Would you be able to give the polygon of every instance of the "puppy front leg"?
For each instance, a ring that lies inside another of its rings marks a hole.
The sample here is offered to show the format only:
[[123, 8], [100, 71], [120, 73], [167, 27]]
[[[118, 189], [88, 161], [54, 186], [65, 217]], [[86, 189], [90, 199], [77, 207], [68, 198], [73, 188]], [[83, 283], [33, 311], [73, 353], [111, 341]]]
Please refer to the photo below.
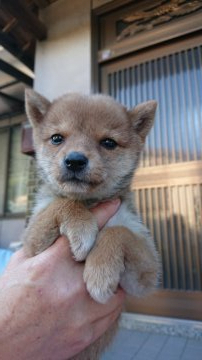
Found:
[[61, 198], [54, 201], [48, 207], [37, 214], [31, 217], [29, 224], [24, 233], [22, 241], [23, 241], [25, 250], [28, 256], [33, 256], [47, 249], [60, 235], [64, 235], [68, 238], [72, 252], [76, 260], [80, 261], [84, 260], [95, 242], [98, 231], [98, 228], [96, 220], [92, 213], [86, 209], [82, 203], [76, 202]]
[[23, 234], [22, 239], [23, 246], [26, 254], [31, 257], [36, 255], [42, 252], [52, 245], [55, 240], [59, 237], [59, 230], [56, 218], [53, 215], [52, 209], [48, 208], [35, 215], [32, 216], [28, 225]]
[[79, 202], [69, 201], [66, 207], [62, 213], [58, 215], [60, 224], [60, 233], [68, 238], [72, 252], [74, 256], [77, 261], [82, 261], [86, 259], [86, 257], [93, 246], [95, 242], [98, 231], [98, 227], [96, 219], [93, 215], [83, 204]]
[[129, 229], [120, 226], [103, 229], [100, 233], [97, 242], [95, 246], [87, 257], [84, 272], [84, 280], [91, 296], [98, 302], [105, 303], [113, 294], [116, 290], [119, 284], [129, 294], [136, 296], [141, 296], [151, 291], [155, 288], [157, 282], [158, 264], [158, 257], [152, 242], [150, 244], [149, 240], [138, 234], [132, 233]]

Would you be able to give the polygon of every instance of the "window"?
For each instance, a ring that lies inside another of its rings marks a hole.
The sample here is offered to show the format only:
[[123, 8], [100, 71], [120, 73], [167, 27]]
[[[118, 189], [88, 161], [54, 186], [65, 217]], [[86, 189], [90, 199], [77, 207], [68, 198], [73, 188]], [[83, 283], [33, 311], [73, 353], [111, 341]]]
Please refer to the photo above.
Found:
[[0, 215], [22, 214], [26, 212], [27, 202], [27, 188], [29, 165], [29, 158], [21, 153], [21, 125], [17, 125], [1, 129], [0, 130], [0, 162], [1, 166], [0, 175]]

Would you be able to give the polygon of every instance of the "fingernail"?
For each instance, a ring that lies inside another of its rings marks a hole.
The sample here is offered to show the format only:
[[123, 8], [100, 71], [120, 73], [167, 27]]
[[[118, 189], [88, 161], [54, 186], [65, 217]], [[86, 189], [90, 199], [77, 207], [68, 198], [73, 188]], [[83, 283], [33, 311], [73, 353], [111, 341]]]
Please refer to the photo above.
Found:
[[121, 202], [122, 201], [118, 198], [114, 199], [113, 199], [108, 202], [110, 204], [117, 207], [118, 208], [120, 206]]
[[113, 204], [117, 204], [117, 205], [121, 203], [121, 202], [120, 198], [115, 198], [117, 199], [112, 199], [110, 202]]

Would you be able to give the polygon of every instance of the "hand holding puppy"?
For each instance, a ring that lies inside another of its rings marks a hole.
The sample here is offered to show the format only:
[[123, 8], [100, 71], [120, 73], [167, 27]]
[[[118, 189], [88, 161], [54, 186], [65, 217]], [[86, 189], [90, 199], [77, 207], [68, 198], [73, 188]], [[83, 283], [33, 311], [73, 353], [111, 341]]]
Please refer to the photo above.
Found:
[[[124, 297], [123, 291], [119, 290], [107, 304], [101, 305], [92, 300], [88, 294], [83, 279], [83, 265], [75, 262], [67, 245], [67, 240], [61, 236], [52, 246], [42, 253], [32, 258], [27, 258], [22, 250], [18, 251], [12, 258], [4, 274], [0, 280], [0, 346], [1, 360], [43, 360], [68, 359], [82, 350], [101, 335], [113, 322], [120, 314]], [[99, 228], [103, 227], [105, 223], [116, 211], [119, 205], [119, 201], [102, 204], [92, 210], [97, 220]]]

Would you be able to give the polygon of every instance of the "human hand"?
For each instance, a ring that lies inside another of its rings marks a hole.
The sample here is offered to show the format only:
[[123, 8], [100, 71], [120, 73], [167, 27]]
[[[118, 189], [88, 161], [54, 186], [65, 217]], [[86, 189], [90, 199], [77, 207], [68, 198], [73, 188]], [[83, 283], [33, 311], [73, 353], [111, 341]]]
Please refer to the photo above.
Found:
[[[26, 258], [23, 249], [17, 252], [12, 258], [0, 281], [0, 338], [1, 360], [62, 360], [70, 358], [101, 336], [120, 314], [124, 297], [123, 291], [119, 289], [107, 304], [97, 304], [87, 293], [83, 280], [83, 264], [76, 263], [73, 259], [65, 237], [60, 237], [52, 246], [42, 253], [32, 258]], [[97, 218], [99, 228], [103, 227], [108, 220], [118, 209], [119, 201], [102, 204], [91, 210]]]

